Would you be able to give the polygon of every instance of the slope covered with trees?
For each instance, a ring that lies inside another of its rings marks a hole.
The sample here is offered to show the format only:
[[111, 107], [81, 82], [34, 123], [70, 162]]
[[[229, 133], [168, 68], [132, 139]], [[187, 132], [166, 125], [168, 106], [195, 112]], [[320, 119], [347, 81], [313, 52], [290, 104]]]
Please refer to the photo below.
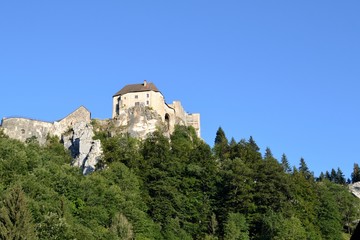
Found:
[[165, 138], [161, 132], [156, 132], [143, 141], [126, 136], [117, 136], [109, 137], [106, 133], [98, 132], [96, 138], [101, 139], [104, 152], [103, 159], [98, 166], [98, 171], [86, 176], [82, 175], [79, 169], [70, 166], [70, 155], [57, 138], [48, 138], [47, 145], [41, 148], [33, 138], [24, 144], [0, 134], [0, 239], [59, 239], [256, 239], [344, 239], [344, 234], [349, 233], [354, 229], [355, 220], [359, 218], [359, 201], [349, 193], [341, 170], [324, 174], [316, 178], [307, 166], [305, 160], [301, 159], [298, 167], [290, 167], [285, 153], [279, 162], [267, 148], [263, 156], [254, 139], [236, 141], [232, 138], [229, 142], [223, 131], [220, 127], [215, 137], [215, 144], [213, 149], [197, 137], [193, 128], [177, 126], [170, 138]]

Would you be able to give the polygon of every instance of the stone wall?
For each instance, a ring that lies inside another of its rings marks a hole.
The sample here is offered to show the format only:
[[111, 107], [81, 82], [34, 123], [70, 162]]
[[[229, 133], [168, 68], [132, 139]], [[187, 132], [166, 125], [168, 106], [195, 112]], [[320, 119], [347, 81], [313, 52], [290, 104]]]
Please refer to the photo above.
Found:
[[39, 143], [39, 144], [43, 145], [46, 141], [47, 135], [51, 135], [61, 137], [61, 135], [69, 129], [72, 128], [75, 123], [82, 122], [91, 123], [91, 114], [85, 107], [81, 106], [73, 112], [66, 117], [59, 121], [51, 122], [40, 121], [26, 118], [3, 118], [2, 120], [1, 127], [6, 135], [7, 135], [11, 138], [19, 140], [23, 142], [32, 137], [36, 137]]
[[188, 126], [191, 126], [195, 128], [198, 138], [199, 137], [201, 136], [200, 125], [201, 127], [200, 122], [200, 114], [198, 113], [195, 113], [191, 114], [187, 114], [187, 122]]
[[1, 127], [6, 135], [7, 135], [11, 138], [25, 142], [28, 138], [35, 137], [40, 145], [45, 145], [48, 135], [53, 136], [58, 136], [62, 141], [65, 148], [70, 150], [74, 159], [71, 165], [79, 167], [83, 170], [83, 175], [90, 173], [95, 170], [96, 165], [101, 157], [102, 153], [100, 140], [94, 140], [92, 139], [94, 135], [91, 123], [91, 114], [85, 107], [81, 106], [69, 115], [59, 121], [56, 121], [52, 123], [23, 118], [6, 118], [2, 119]]
[[6, 135], [7, 135], [11, 138], [19, 140], [23, 142], [32, 137], [36, 137], [40, 144], [44, 144], [46, 140], [47, 135], [50, 134], [53, 128], [53, 124], [49, 122], [46, 122], [35, 120], [23, 118], [3, 118], [2, 120], [1, 127]]

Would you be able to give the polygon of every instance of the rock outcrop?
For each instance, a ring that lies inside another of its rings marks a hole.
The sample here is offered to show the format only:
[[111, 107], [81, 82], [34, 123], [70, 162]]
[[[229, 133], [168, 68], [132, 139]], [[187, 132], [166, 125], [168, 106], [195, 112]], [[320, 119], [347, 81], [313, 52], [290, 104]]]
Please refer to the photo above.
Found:
[[353, 195], [354, 195], [359, 198], [360, 198], [360, 182], [356, 182], [354, 183], [349, 185], [349, 188]]
[[62, 136], [62, 140], [64, 147], [70, 150], [72, 155], [73, 159], [72, 165], [78, 167], [82, 169], [84, 175], [88, 174], [94, 171], [96, 167], [96, 165], [99, 161], [102, 154], [101, 144], [100, 140], [93, 140], [94, 133], [93, 132], [93, 128], [91, 124], [84, 122], [79, 122], [74, 124], [72, 129]]
[[26, 140], [33, 137], [42, 145], [46, 144], [47, 138], [49, 136], [56, 136], [62, 139], [65, 148], [70, 150], [74, 160], [72, 165], [82, 168], [83, 174], [87, 174], [95, 170], [95, 167], [99, 160], [102, 154], [100, 140], [93, 140], [94, 133], [91, 124], [91, 114], [85, 107], [81, 106], [73, 112], [61, 120], [53, 122], [47, 122], [25, 118], [3, 118], [1, 126], [5, 134], [11, 138], [26, 142]]
[[121, 110], [120, 114], [117, 118], [113, 119], [103, 120], [96, 120], [97, 124], [96, 123], [95, 131], [99, 131], [99, 130], [108, 132], [112, 136], [118, 134], [128, 134], [132, 137], [143, 139], [145, 139], [149, 133], [151, 133], [157, 130], [160, 130], [170, 137], [170, 132], [168, 128], [158, 113], [152, 109], [148, 107], [139, 105], [125, 110]]

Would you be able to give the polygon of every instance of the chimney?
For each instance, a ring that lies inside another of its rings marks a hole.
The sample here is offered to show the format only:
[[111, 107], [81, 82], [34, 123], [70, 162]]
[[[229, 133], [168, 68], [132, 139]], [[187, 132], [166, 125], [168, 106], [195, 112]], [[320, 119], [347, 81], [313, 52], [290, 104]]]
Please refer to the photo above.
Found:
[[145, 79], [143, 84], [145, 88], [147, 85], [147, 81]]

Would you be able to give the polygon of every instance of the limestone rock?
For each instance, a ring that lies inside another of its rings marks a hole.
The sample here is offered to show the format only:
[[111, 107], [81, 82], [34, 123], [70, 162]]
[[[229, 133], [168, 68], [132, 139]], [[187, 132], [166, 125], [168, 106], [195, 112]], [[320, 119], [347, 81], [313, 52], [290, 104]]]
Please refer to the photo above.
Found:
[[150, 108], [145, 106], [140, 105], [125, 110], [121, 110], [119, 115], [116, 119], [100, 120], [95, 120], [96, 124], [95, 131], [104, 131], [108, 132], [111, 137], [117, 134], [124, 134], [126, 133], [135, 138], [145, 139], [149, 133], [151, 133], [157, 130], [162, 130], [166, 135], [170, 135], [169, 129], [167, 129], [165, 124], [160, 115], [155, 111]]
[[102, 154], [101, 145], [100, 140], [94, 140], [92, 139], [94, 135], [93, 131], [93, 127], [89, 124], [85, 122], [78, 122], [73, 125], [73, 128], [62, 136], [62, 140], [65, 148], [69, 149], [74, 160], [71, 165], [82, 168], [84, 175], [93, 172]]
[[356, 182], [354, 183], [349, 185], [349, 188], [352, 193], [357, 197], [360, 198], [360, 182]]

